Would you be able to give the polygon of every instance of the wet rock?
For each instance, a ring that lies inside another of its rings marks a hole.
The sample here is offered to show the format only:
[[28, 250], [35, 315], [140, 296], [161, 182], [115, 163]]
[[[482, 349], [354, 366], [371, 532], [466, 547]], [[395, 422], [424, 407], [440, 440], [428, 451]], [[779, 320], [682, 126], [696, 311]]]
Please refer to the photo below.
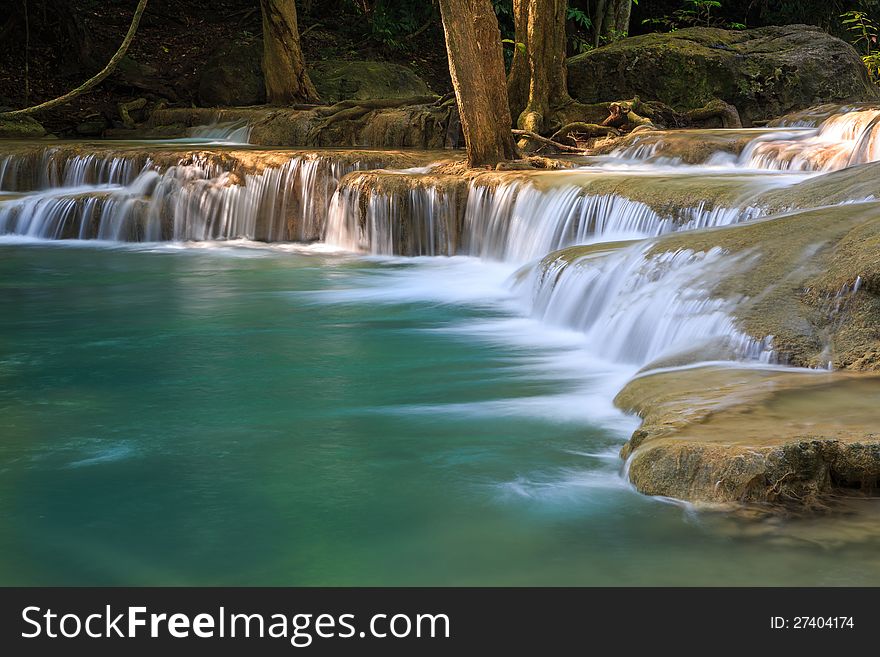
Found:
[[13, 139], [35, 139], [45, 136], [45, 130], [41, 124], [31, 117], [25, 116], [20, 118], [10, 118], [8, 119], [0, 118], [0, 138]]
[[752, 370], [712, 367], [661, 373], [632, 380], [617, 397], [616, 404], [643, 417], [644, 422], [623, 449], [622, 456], [629, 459], [629, 478], [643, 493], [712, 504], [757, 504], [784, 509], [818, 509], [845, 495], [877, 495], [880, 478], [880, 440], [875, 429], [876, 405], [880, 400], [877, 376], [831, 373], [822, 374], [775, 370]]
[[586, 104], [636, 96], [663, 102], [679, 111], [692, 110], [718, 98], [736, 107], [745, 125], [823, 102], [872, 100], [880, 97], [877, 87], [869, 81], [866, 70], [857, 53], [850, 45], [812, 26], [790, 25], [735, 31], [712, 28], [688, 28], [665, 34], [648, 34], [624, 39], [569, 59], [569, 88], [573, 97]]
[[310, 76], [323, 102], [331, 104], [344, 100], [354, 99], [358, 100], [374, 98], [404, 98], [428, 95], [431, 91], [425, 82], [410, 69], [401, 65], [387, 62], [327, 60], [310, 63], [309, 70]]

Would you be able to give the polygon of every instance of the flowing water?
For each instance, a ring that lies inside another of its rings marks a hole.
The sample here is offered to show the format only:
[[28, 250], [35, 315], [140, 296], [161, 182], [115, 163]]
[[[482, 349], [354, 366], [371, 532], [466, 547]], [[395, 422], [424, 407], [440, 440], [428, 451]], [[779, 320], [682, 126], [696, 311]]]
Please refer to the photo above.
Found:
[[[760, 584], [880, 584], [880, 538], [871, 523], [877, 504], [835, 518], [747, 521], [694, 512], [689, 506], [638, 495], [626, 481], [617, 451], [639, 422], [615, 409], [612, 398], [640, 368], [684, 352], [776, 368], [772, 342], [745, 335], [732, 317], [739, 300], [709, 295], [707, 281], [745, 271], [752, 256], [714, 250], [653, 253], [649, 238], [765, 217], [760, 194], [811, 180], [817, 172], [798, 165], [785, 170], [753, 156], [767, 137], [796, 128], [824, 140], [822, 125], [777, 127], [755, 134], [735, 163], [721, 156], [702, 168], [655, 160], [659, 151], [587, 161], [581, 170], [510, 175], [495, 185], [480, 177], [453, 191], [433, 184], [429, 155], [410, 161], [389, 153], [266, 153], [219, 146], [200, 156], [200, 142], [110, 147], [73, 154], [57, 143], [25, 153], [0, 147], [0, 578], [2, 584], [527, 584], [531, 585]], [[405, 195], [361, 184], [358, 171], [381, 169], [382, 180], [417, 179]], [[565, 252], [539, 263], [551, 250], [578, 244], [596, 244], [594, 252], [570, 261]], [[821, 120], [875, 126], [858, 107]], [[850, 140], [850, 154], [873, 153], [864, 134]]]

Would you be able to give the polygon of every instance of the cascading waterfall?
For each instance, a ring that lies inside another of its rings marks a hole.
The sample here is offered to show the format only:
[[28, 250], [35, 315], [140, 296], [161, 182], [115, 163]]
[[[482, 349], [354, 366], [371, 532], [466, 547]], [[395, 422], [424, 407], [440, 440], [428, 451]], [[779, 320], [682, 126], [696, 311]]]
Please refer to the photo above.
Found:
[[138, 155], [65, 155], [60, 149], [50, 148], [39, 154], [20, 157], [11, 155], [0, 160], [0, 192], [30, 192], [0, 202], [0, 234], [15, 234], [46, 239], [98, 239], [131, 241], [249, 239], [268, 241], [310, 241], [322, 237], [330, 200], [340, 178], [358, 168], [375, 166], [376, 162], [335, 159], [332, 154], [313, 156], [295, 155], [279, 166], [266, 166], [262, 171], [238, 174], [227, 169], [222, 161], [203, 154], [193, 155], [180, 164], [159, 167], [151, 158]]
[[[773, 123], [772, 127], [744, 130], [689, 130], [670, 133], [659, 131], [646, 131], [635, 133], [629, 142], [612, 152], [612, 157], [623, 162], [646, 162], [655, 165], [681, 164], [681, 152], [688, 152], [692, 164], [699, 162], [742, 169], [785, 171], [832, 171], [851, 166], [880, 160], [880, 110], [875, 107], [849, 106], [832, 109], [821, 105], [813, 110], [795, 115], [789, 120], [783, 118]], [[715, 150], [705, 148], [707, 143], [717, 145]]]
[[[540, 188], [526, 177], [496, 184], [477, 181], [452, 192], [445, 183], [435, 184], [431, 178], [403, 189], [385, 189], [364, 183], [363, 174], [356, 174], [342, 182], [332, 201], [325, 241], [345, 249], [383, 255], [451, 255], [457, 253], [504, 261], [527, 262], [566, 246], [596, 242], [654, 237], [672, 231], [728, 225], [760, 216], [763, 210], [755, 206], [723, 207], [703, 201], [664, 212], [616, 193], [590, 193], [589, 179], [579, 184], [568, 182]], [[467, 196], [464, 205], [458, 202], [459, 195]], [[460, 239], [454, 239], [460, 227]], [[559, 175], [570, 177], [568, 172]]]
[[582, 186], [567, 184], [548, 190], [539, 189], [526, 179], [494, 186], [474, 184], [470, 189], [464, 221], [463, 252], [486, 258], [519, 262], [530, 261], [567, 246], [603, 241], [612, 241], [652, 237], [673, 231], [726, 225], [756, 217], [762, 212], [756, 207], [714, 207], [702, 202], [692, 207], [681, 207], [674, 213], [660, 213], [644, 203], [616, 194], [594, 194]]
[[684, 352], [723, 354], [729, 358], [770, 362], [774, 360], [771, 337], [758, 341], [739, 330], [731, 313], [741, 300], [717, 298], [711, 294], [713, 282], [750, 265], [748, 254], [731, 255], [716, 247], [702, 253], [686, 250], [652, 254], [650, 243], [595, 253], [570, 260], [563, 256], [533, 266], [527, 276], [520, 276], [517, 288], [528, 302], [535, 316], [550, 323], [584, 332], [591, 350], [606, 360], [640, 366]]
[[[327, 243], [349, 250], [381, 255], [454, 255], [457, 249], [457, 229], [458, 199], [456, 190], [450, 191], [427, 182], [401, 191], [392, 185], [387, 190], [368, 187], [361, 176], [370, 174], [354, 174], [344, 179], [332, 198], [324, 239]], [[393, 180], [397, 174], [385, 174]]]
[[862, 109], [832, 115], [821, 123], [817, 128], [778, 132], [760, 136], [748, 144], [739, 157], [739, 165], [757, 169], [819, 171], [831, 171], [880, 159], [880, 131], [878, 125], [880, 109]]
[[[235, 165], [220, 155], [192, 152], [172, 165], [158, 154], [74, 153], [52, 146], [26, 154], [0, 158], [0, 233], [55, 239], [71, 238], [133, 241], [247, 239], [273, 241], [322, 239], [345, 249], [381, 255], [468, 255], [520, 265], [569, 246], [658, 236], [674, 231], [723, 226], [759, 217], [766, 211], [756, 204], [753, 182], [730, 173], [704, 193], [692, 167], [670, 168], [650, 182], [665, 198], [651, 204], [626, 196], [629, 186], [638, 187], [642, 179], [601, 167], [573, 171], [497, 174], [465, 181], [462, 177], [434, 175], [430, 168], [401, 171], [361, 171], [382, 166], [381, 155], [360, 160], [326, 154], [293, 154], [262, 167]], [[710, 294], [715, 282], [749, 263], [748, 255], [728, 255], [719, 250], [652, 254], [650, 242], [569, 260], [567, 255], [533, 267], [532, 274], [518, 286], [532, 301], [533, 313], [542, 319], [584, 332], [599, 353], [608, 360], [641, 366], [684, 350], [707, 348], [731, 358], [773, 361], [772, 338], [756, 341], [739, 330], [731, 312], [741, 299], [721, 299]], [[880, 158], [875, 142], [880, 110], [858, 107], [815, 118], [816, 127], [783, 127], [749, 139], [734, 167], [801, 171], [830, 170]], [[678, 204], [662, 193], [668, 179], [690, 183]], [[663, 157], [663, 142], [655, 140], [629, 156]], [[792, 183], [777, 175], [767, 185]]]
[[249, 142], [252, 125], [246, 121], [242, 120], [238, 121], [218, 122], [210, 125], [193, 127], [188, 130], [190, 137], [204, 140], [235, 144], [248, 144]]

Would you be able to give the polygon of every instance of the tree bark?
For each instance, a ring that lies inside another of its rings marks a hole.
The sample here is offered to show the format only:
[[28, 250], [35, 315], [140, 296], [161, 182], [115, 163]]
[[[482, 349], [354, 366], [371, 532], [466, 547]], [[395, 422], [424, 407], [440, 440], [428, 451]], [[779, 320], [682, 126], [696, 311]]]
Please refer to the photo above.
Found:
[[263, 43], [263, 54], [262, 65], [265, 81], [268, 104], [287, 104], [297, 102], [317, 102], [320, 98], [306, 71], [304, 59], [301, 51], [295, 0], [260, 0], [262, 15]]
[[614, 40], [628, 33], [631, 13], [632, 0], [597, 0], [591, 20], [593, 24], [593, 44], [597, 47], [602, 44]]
[[567, 74], [565, 61], [567, 0], [528, 0], [526, 49], [528, 54], [529, 90], [527, 103], [518, 117], [517, 125], [520, 129], [540, 133], [548, 129], [552, 110], [572, 102], [567, 90]]
[[518, 117], [526, 107], [529, 97], [530, 75], [528, 52], [528, 20], [530, 4], [530, 0], [513, 0], [514, 23], [515, 29], [515, 46], [510, 71], [508, 75], [507, 85], [510, 110], [512, 117]]
[[511, 117], [508, 103], [506, 81], [500, 33], [491, 0], [440, 0], [440, 4], [451, 77], [457, 100], [468, 156], [468, 165], [472, 167], [494, 165], [504, 160], [515, 159], [518, 155], [511, 130]]

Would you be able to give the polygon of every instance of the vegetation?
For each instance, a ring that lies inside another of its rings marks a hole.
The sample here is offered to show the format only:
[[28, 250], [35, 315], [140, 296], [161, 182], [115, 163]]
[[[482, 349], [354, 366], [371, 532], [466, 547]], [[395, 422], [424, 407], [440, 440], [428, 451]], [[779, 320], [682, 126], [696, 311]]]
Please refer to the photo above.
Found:
[[841, 15], [842, 22], [851, 36], [851, 41], [856, 48], [862, 50], [862, 60], [865, 64], [872, 79], [876, 82], [880, 81], [880, 50], [877, 46], [878, 36], [878, 24], [864, 11], [850, 11]]

